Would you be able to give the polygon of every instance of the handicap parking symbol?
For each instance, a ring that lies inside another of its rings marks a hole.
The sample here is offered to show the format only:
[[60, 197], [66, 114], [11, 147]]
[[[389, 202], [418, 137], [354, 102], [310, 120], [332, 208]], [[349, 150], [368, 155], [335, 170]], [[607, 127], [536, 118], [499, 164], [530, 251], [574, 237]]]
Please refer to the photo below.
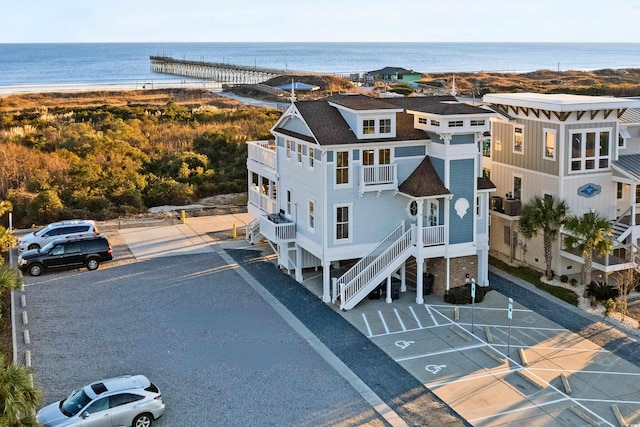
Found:
[[446, 365], [428, 365], [424, 368], [429, 372], [430, 372], [435, 375], [436, 374], [441, 370], [444, 368], [446, 368]]
[[401, 341], [396, 341], [395, 344], [397, 346], [404, 350], [404, 349], [408, 348], [411, 344], [415, 343], [415, 341], [409, 341], [399, 340]]

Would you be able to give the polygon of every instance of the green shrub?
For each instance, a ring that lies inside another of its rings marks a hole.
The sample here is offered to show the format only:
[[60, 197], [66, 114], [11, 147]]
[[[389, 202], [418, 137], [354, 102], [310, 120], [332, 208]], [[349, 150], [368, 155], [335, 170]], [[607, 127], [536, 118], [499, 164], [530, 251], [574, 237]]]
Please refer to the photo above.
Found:
[[576, 278], [571, 278], [569, 282], [571, 285], [572, 286], [576, 286], [578, 281]]
[[[471, 284], [465, 284], [465, 285], [457, 287], [452, 288], [445, 292], [444, 298], [445, 302], [452, 304], [472, 304], [471, 289]], [[485, 287], [480, 287], [476, 285], [475, 302], [482, 302], [487, 291]]]
[[610, 299], [614, 299], [618, 297], [619, 293], [618, 289], [612, 286], [601, 281], [592, 281], [587, 287], [587, 295], [595, 297], [599, 301], [606, 301]]
[[560, 276], [560, 281], [563, 283], [567, 283], [569, 280], [568, 276], [565, 274], [564, 274]]
[[605, 316], [609, 316], [611, 313], [611, 312], [615, 310], [616, 306], [616, 302], [613, 299], [609, 298], [611, 299], [607, 299], [604, 303], [605, 310], [604, 314]]

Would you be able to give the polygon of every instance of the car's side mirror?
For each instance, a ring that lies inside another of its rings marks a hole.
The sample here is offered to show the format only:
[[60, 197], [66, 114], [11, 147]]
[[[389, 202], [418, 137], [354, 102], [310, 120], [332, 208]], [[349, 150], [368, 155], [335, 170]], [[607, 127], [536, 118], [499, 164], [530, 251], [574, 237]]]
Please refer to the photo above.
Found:
[[86, 411], [82, 413], [81, 416], [84, 419], [88, 418], [90, 414]]

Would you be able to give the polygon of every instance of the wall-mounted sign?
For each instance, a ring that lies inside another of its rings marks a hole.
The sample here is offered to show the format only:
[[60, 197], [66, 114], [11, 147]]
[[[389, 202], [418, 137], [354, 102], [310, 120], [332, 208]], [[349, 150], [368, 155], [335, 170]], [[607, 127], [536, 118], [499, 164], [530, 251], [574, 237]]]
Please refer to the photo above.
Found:
[[592, 183], [588, 183], [578, 188], [578, 195], [580, 196], [589, 198], [594, 196], [600, 193], [601, 191], [601, 186]]

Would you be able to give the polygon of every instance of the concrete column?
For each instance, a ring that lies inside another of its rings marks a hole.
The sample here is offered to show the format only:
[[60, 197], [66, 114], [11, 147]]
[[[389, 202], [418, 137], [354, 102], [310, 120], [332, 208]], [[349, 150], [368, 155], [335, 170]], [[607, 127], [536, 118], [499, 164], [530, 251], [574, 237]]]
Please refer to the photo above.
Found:
[[386, 287], [386, 301], [387, 303], [391, 303], [392, 301], [391, 293], [392, 289], [392, 285], [391, 276], [389, 276], [388, 278], [387, 276]]
[[295, 271], [296, 281], [300, 283], [303, 281], [302, 262], [302, 251], [298, 244], [295, 244], [296, 256], [296, 262]]
[[402, 264], [400, 272], [401, 280], [401, 292], [406, 292], [406, 261]]
[[416, 269], [417, 267], [416, 276], [417, 274], [416, 280], [417, 284], [416, 289], [417, 287], [416, 294], [416, 304], [424, 304], [423, 289], [424, 284], [423, 283], [424, 261], [421, 259], [416, 259]]
[[330, 266], [330, 262], [325, 262], [323, 265], [323, 302], [327, 303], [331, 302], [331, 298], [330, 291], [331, 287]]

